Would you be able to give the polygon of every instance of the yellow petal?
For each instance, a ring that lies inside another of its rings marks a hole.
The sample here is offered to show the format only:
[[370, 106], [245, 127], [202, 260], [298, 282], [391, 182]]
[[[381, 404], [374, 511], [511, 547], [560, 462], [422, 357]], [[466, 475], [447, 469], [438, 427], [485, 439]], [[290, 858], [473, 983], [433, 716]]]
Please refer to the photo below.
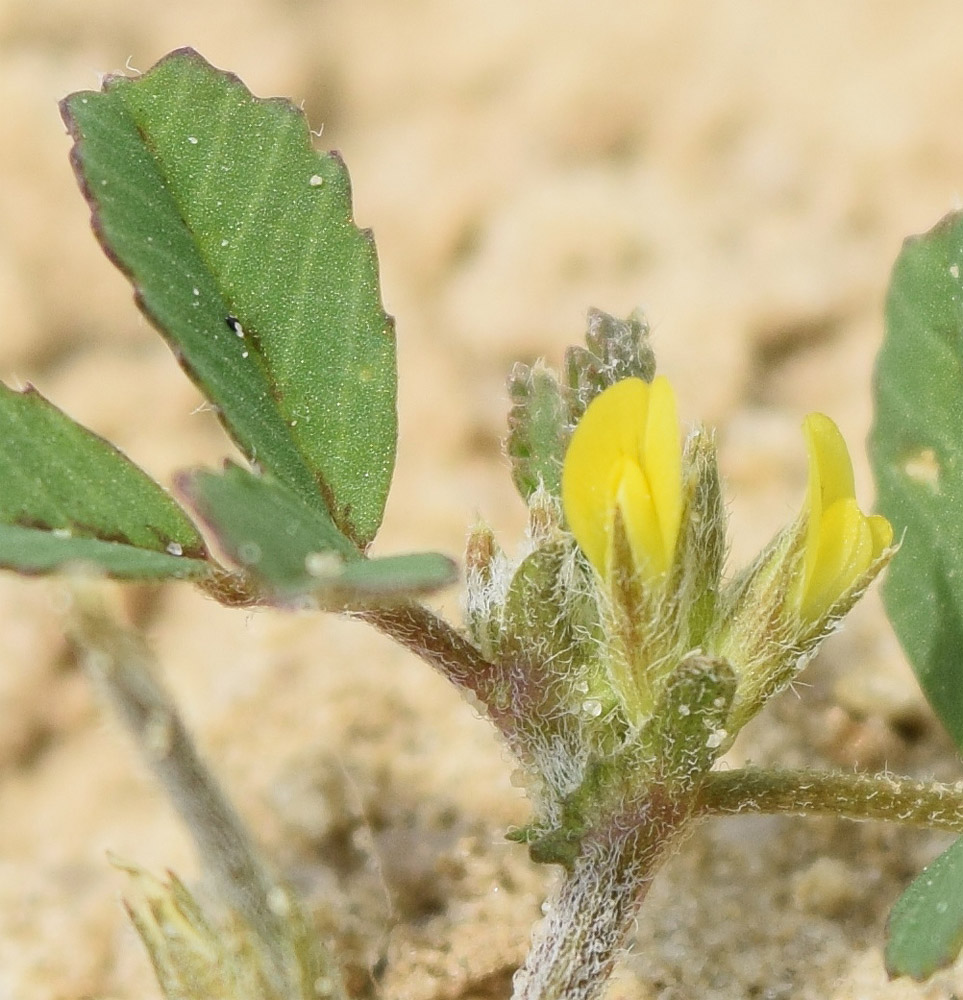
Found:
[[[623, 458], [614, 497], [615, 503], [621, 514], [626, 536], [632, 551], [633, 561], [636, 566], [643, 565], [648, 561], [656, 574], [665, 569], [665, 547], [659, 524], [656, 506], [647, 479], [638, 463], [630, 458]], [[614, 521], [614, 507], [610, 516]]]
[[891, 524], [883, 515], [871, 515], [868, 520], [873, 542], [874, 560], [893, 544], [893, 529]]
[[803, 428], [810, 460], [810, 484], [809, 495], [810, 509], [825, 509], [837, 500], [855, 496], [855, 490], [852, 466], [845, 440], [835, 423], [826, 415], [819, 413], [811, 413], [804, 420]]
[[809, 620], [817, 619], [866, 571], [873, 560], [873, 541], [867, 518], [860, 510], [854, 498], [847, 498], [836, 502], [822, 513], [812, 545], [812, 551], [807, 549], [807, 557], [811, 557], [813, 572], [807, 580], [801, 610], [802, 616]]
[[796, 594], [802, 618], [814, 621], [822, 617], [857, 581], [892, 543], [892, 528], [886, 519], [878, 515], [867, 517], [860, 509], [855, 499], [853, 471], [845, 441], [833, 421], [823, 414], [813, 413], [808, 416], [803, 425], [809, 453], [809, 483], [807, 493], [807, 522], [802, 578]]
[[661, 573], [668, 569], [674, 553], [680, 527], [682, 508], [682, 455], [677, 407], [673, 388], [665, 377], [657, 377], [651, 385], [648, 420], [646, 430], [643, 470], [646, 475], [654, 502], [662, 544]]
[[674, 392], [667, 380], [660, 376], [650, 384], [636, 378], [625, 379], [606, 389], [593, 400], [574, 431], [563, 465], [562, 499], [568, 525], [586, 556], [603, 576], [607, 575], [616, 507], [620, 510], [637, 569], [650, 577], [667, 570], [676, 546], [681, 515], [681, 448]]

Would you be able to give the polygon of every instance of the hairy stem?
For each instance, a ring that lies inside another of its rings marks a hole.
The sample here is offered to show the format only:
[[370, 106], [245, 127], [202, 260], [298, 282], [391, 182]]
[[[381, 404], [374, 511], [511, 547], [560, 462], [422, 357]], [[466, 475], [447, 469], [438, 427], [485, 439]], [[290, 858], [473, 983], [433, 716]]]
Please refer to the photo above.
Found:
[[537, 926], [531, 950], [515, 977], [512, 1000], [594, 1000], [601, 994], [621, 952], [653, 878], [693, 824], [686, 804], [656, 795], [636, 803], [619, 815], [611, 816], [582, 842], [581, 852], [555, 892], [545, 919]]
[[[478, 701], [491, 712], [492, 694], [499, 675], [497, 668], [464, 636], [445, 620], [421, 604], [411, 601], [399, 605], [348, 612], [351, 616], [367, 622], [430, 664], [470, 697]], [[501, 720], [492, 716], [492, 720], [501, 730], [512, 718]]]
[[952, 785], [917, 781], [884, 775], [749, 768], [714, 772], [707, 774], [698, 795], [697, 810], [704, 814], [779, 813], [806, 815], [828, 814], [858, 821], [884, 821], [910, 824], [963, 833], [963, 782]]
[[[224, 902], [244, 918], [264, 947], [274, 976], [282, 990], [303, 978], [304, 963], [300, 945], [301, 916], [297, 903], [264, 864], [242, 821], [201, 758], [175, 706], [157, 678], [154, 659], [141, 636], [110, 618], [92, 592], [77, 592], [73, 604], [72, 633], [81, 648], [86, 673], [105, 694], [135, 742], [151, 772], [162, 785], [193, 838], [203, 870]], [[312, 944], [309, 965], [322, 966], [329, 987], [324, 995], [340, 1000], [343, 994], [335, 965]]]

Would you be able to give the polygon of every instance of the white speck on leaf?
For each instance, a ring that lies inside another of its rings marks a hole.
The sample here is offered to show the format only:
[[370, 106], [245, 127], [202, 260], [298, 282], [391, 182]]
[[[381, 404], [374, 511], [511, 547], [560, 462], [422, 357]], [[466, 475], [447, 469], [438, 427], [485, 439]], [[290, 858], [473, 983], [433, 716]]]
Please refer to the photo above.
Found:
[[336, 553], [328, 551], [310, 552], [305, 558], [305, 569], [312, 576], [319, 579], [337, 577], [342, 567], [343, 561]]
[[183, 548], [181, 544], [175, 541], [171, 541], [166, 545], [165, 549], [167, 553], [173, 556], [179, 556], [183, 555]]
[[256, 565], [261, 561], [262, 555], [261, 547], [256, 543], [252, 541], [248, 541], [241, 544], [238, 548], [238, 556], [241, 562], [246, 565]]
[[195, 145], [199, 142], [197, 138], [193, 136], [189, 136], [187, 141], [191, 144]]
[[905, 460], [903, 464], [903, 470], [908, 477], [918, 484], [930, 488], [935, 492], [939, 492], [939, 485], [941, 469], [937, 455], [933, 449], [927, 447], [920, 449]]
[[313, 174], [309, 179], [309, 184], [314, 187], [322, 186], [323, 182], [323, 177], [317, 174]]

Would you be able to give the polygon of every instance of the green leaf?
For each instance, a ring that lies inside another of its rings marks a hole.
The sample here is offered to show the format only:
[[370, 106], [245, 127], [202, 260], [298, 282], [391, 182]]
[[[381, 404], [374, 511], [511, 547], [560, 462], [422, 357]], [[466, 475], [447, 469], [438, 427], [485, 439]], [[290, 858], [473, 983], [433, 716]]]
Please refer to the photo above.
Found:
[[533, 366], [517, 363], [507, 383], [512, 404], [508, 419], [507, 451], [512, 464], [513, 481], [523, 498], [527, 500], [540, 485], [557, 498], [561, 492], [561, 471], [566, 447], [571, 432], [568, 422], [568, 407], [555, 374], [539, 361]]
[[310, 594], [327, 607], [367, 606], [434, 590], [453, 582], [456, 574], [453, 562], [440, 554], [425, 553], [366, 560], [334, 524], [327, 513], [305, 504], [297, 494], [281, 483], [229, 463], [221, 474], [202, 469], [181, 475], [178, 484], [232, 558], [260, 580], [283, 602]]
[[203, 561], [137, 548], [121, 543], [82, 537], [76, 538], [64, 533], [64, 528], [54, 532], [0, 524], [0, 567], [28, 574], [52, 573], [72, 568], [86, 568], [119, 579], [136, 580], [193, 579], [206, 576], [212, 567]]
[[19, 393], [0, 383], [0, 566], [25, 572], [51, 572], [73, 563], [87, 563], [110, 575], [127, 578], [201, 577], [212, 569], [204, 543], [191, 521], [163, 489], [111, 445], [73, 421], [30, 387]]
[[346, 606], [355, 606], [389, 602], [410, 597], [428, 594], [448, 586], [457, 581], [457, 567], [450, 558], [434, 551], [366, 559], [345, 565], [341, 571], [326, 578], [322, 575], [327, 601]]
[[907, 240], [894, 268], [887, 303], [885, 340], [877, 362], [875, 381], [875, 422], [870, 439], [870, 455], [877, 481], [879, 509], [889, 518], [904, 544], [890, 566], [882, 593], [887, 612], [928, 699], [958, 745], [963, 748], [963, 562], [963, 281], [963, 215], [951, 214], [926, 235]]
[[908, 887], [895, 904], [888, 921], [888, 937], [885, 955], [886, 968], [890, 977], [909, 976], [920, 982], [953, 962], [963, 946], [963, 838], [960, 838], [929, 865]]
[[396, 377], [394, 326], [381, 307], [376, 253], [370, 233], [354, 226], [348, 173], [338, 156], [314, 152], [305, 116], [288, 101], [256, 99], [236, 77], [213, 68], [193, 50], [173, 52], [140, 78], [107, 77], [102, 92], [77, 92], [63, 101], [62, 112], [75, 142], [72, 158], [92, 211], [94, 229], [109, 256], [132, 281], [140, 307], [168, 341], [190, 376], [216, 407], [224, 424], [245, 455], [317, 509], [329, 511], [339, 529], [361, 548], [371, 542], [380, 524], [394, 463], [396, 436]]
[[309, 506], [292, 490], [284, 484], [229, 463], [220, 474], [206, 469], [179, 474], [176, 484], [208, 525], [225, 551], [237, 564], [246, 568], [275, 591], [292, 594], [309, 590], [317, 584], [305, 560], [314, 553], [330, 553], [338, 563], [361, 559], [359, 552], [337, 528], [325, 510]]

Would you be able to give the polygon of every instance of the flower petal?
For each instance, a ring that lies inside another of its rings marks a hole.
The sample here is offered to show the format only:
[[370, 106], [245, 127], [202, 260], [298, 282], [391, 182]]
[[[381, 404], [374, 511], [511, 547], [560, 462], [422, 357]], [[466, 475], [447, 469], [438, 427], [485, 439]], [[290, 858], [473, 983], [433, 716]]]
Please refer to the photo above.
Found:
[[822, 618], [832, 607], [859, 579], [892, 543], [892, 529], [888, 521], [880, 515], [866, 516], [856, 503], [852, 464], [843, 438], [834, 422], [824, 414], [814, 413], [806, 417], [803, 427], [809, 454], [809, 480], [806, 505], [807, 524], [802, 575], [796, 594], [800, 615], [811, 622]]
[[618, 506], [638, 571], [652, 577], [666, 570], [674, 553], [681, 515], [681, 448], [674, 392], [665, 377], [658, 377], [650, 384], [636, 378], [625, 379], [606, 389], [590, 403], [574, 432], [565, 457], [562, 480], [562, 499], [568, 525], [588, 559], [604, 577], [608, 575], [615, 511]]
[[837, 500], [855, 496], [855, 489], [852, 465], [845, 441], [836, 424], [826, 415], [815, 412], [810, 414], [804, 419], [803, 429], [806, 440], [810, 464], [810, 509], [824, 510]]
[[[648, 480], [638, 462], [625, 458], [622, 462], [618, 487], [615, 494], [615, 503], [621, 514], [626, 536], [630, 545], [635, 566], [648, 566], [654, 575], [663, 572], [666, 567], [664, 540], [660, 528], [657, 511]], [[608, 563], [609, 556], [607, 552], [606, 557]]]
[[887, 549], [893, 545], [893, 529], [891, 524], [883, 515], [871, 515], [868, 520], [873, 542], [873, 556], [874, 562]]
[[679, 424], [675, 395], [668, 380], [660, 376], [652, 382], [642, 467], [646, 475], [654, 501], [655, 513], [662, 542], [661, 566], [656, 572], [663, 572], [668, 569], [678, 539], [682, 510], [682, 453], [680, 445]]
[[801, 608], [802, 616], [809, 620], [817, 619], [866, 571], [873, 560], [873, 541], [867, 518], [859, 508], [854, 498], [846, 498], [835, 503], [823, 512], [819, 521], [812, 553], [813, 572], [806, 582]]

